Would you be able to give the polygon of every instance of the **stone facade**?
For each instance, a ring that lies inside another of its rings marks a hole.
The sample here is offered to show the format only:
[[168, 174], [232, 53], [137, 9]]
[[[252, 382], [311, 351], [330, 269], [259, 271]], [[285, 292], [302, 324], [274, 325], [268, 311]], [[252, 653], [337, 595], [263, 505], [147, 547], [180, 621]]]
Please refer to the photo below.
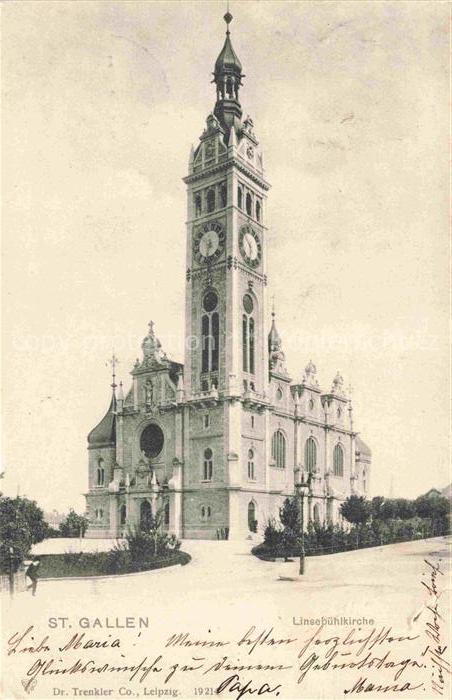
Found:
[[294, 493], [295, 470], [310, 476], [307, 517], [323, 522], [339, 520], [339, 505], [350, 493], [368, 493], [370, 473], [370, 451], [354, 431], [351, 399], [345, 393], [341, 374], [336, 376], [329, 391], [321, 390], [312, 361], [307, 365], [302, 379], [295, 384], [289, 375], [274, 313], [269, 334], [267, 323], [267, 245], [266, 210], [269, 185], [264, 176], [262, 153], [250, 117], [243, 119], [239, 96], [243, 73], [229, 37], [230, 13], [225, 16], [228, 27], [225, 43], [214, 67], [217, 101], [196, 149], [191, 151], [187, 178], [187, 240], [185, 360], [184, 366], [167, 358], [151, 324], [142, 345], [142, 356], [132, 368], [132, 385], [126, 396], [113, 379], [111, 404], [103, 419], [88, 436], [89, 468], [87, 501], [90, 523], [87, 537], [115, 537], [162, 508], [165, 528], [179, 536], [189, 538], [245, 537], [264, 526], [269, 517], [276, 515], [285, 498]]

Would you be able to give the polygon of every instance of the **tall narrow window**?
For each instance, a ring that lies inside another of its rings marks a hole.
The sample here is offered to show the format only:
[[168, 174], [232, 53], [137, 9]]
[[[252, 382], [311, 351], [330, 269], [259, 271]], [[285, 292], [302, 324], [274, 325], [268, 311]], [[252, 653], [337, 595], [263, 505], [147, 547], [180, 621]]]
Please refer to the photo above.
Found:
[[203, 475], [204, 481], [211, 481], [213, 473], [213, 454], [211, 449], [207, 448], [204, 452]]
[[248, 479], [251, 480], [255, 480], [255, 475], [254, 456], [254, 452], [251, 448], [248, 452]]
[[259, 201], [257, 201], [256, 204], [256, 219], [259, 223], [261, 220], [261, 205]]
[[220, 193], [221, 207], [223, 208], [227, 206], [227, 188], [226, 184], [222, 184], [220, 187]]
[[254, 330], [254, 319], [250, 317], [249, 322], [249, 372], [254, 375], [255, 369], [255, 353]]
[[284, 435], [281, 430], [277, 430], [273, 435], [272, 442], [272, 457], [275, 462], [275, 466], [279, 468], [285, 468], [286, 464], [286, 440]]
[[239, 209], [243, 209], [243, 192], [241, 187], [239, 185], [238, 188], [237, 193], [237, 197], [238, 205]]
[[246, 212], [250, 217], [252, 214], [252, 198], [250, 193], [247, 193], [246, 196]]
[[202, 199], [200, 194], [196, 194], [195, 197], [195, 214], [196, 216], [200, 216], [202, 212]]
[[248, 318], [244, 313], [242, 320], [242, 337], [243, 359], [243, 371], [248, 373]]
[[334, 475], [341, 477], [343, 476], [343, 470], [344, 458], [343, 449], [341, 445], [337, 444], [334, 449], [333, 456], [333, 465]]
[[208, 372], [209, 370], [210, 342], [210, 327], [209, 318], [206, 314], [202, 318], [202, 372]]
[[212, 341], [211, 371], [218, 371], [219, 355], [219, 317], [217, 312], [212, 314], [211, 322], [212, 330], [211, 336], [212, 334], [211, 343]]
[[210, 213], [214, 211], [215, 209], [215, 190], [213, 189], [209, 189], [207, 193], [207, 211]]
[[121, 525], [125, 525], [126, 524], [127, 516], [127, 509], [125, 504], [123, 504], [120, 509], [120, 523]]
[[170, 522], [170, 505], [168, 501], [165, 503], [164, 512], [164, 524], [167, 526], [169, 526]]
[[317, 457], [317, 447], [314, 439], [311, 437], [305, 442], [305, 465], [309, 473], [313, 473], [316, 471]]
[[101, 457], [98, 461], [97, 475], [97, 486], [103, 486], [105, 482], [105, 478], [104, 461]]

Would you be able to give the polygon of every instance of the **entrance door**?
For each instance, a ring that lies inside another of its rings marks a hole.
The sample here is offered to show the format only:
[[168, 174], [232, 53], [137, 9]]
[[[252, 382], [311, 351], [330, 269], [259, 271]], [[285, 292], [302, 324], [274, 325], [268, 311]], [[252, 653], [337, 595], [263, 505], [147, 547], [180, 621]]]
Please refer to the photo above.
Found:
[[151, 505], [148, 501], [144, 500], [141, 504], [140, 509], [140, 526], [142, 530], [149, 530], [152, 520], [152, 509]]
[[248, 506], [248, 525], [249, 531], [253, 532], [257, 532], [256, 508], [255, 504], [252, 500]]

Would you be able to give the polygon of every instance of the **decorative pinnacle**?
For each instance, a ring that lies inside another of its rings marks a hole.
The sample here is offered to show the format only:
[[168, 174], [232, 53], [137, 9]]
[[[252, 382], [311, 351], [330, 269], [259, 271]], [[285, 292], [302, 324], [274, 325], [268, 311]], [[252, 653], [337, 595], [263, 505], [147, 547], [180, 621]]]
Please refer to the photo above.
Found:
[[276, 315], [275, 310], [275, 295], [273, 295], [272, 298], [272, 310], [271, 314], [273, 319], [274, 319]]
[[115, 374], [116, 365], [120, 363], [118, 359], [112, 351], [112, 356], [110, 360], [109, 359], [107, 364], [110, 364], [112, 368], [112, 382], [111, 386], [113, 390], [114, 391], [115, 391], [117, 384], [116, 386], [115, 379], [116, 375]]

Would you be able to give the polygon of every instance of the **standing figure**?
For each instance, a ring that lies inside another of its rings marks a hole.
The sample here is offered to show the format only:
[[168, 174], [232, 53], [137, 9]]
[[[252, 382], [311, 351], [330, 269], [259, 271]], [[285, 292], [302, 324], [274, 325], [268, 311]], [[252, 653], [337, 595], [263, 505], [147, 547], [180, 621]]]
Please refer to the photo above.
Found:
[[28, 567], [26, 571], [26, 576], [31, 580], [31, 584], [27, 585], [27, 590], [31, 588], [32, 590], [32, 595], [35, 596], [37, 587], [38, 579], [38, 568], [40, 564], [40, 560], [35, 558]]

